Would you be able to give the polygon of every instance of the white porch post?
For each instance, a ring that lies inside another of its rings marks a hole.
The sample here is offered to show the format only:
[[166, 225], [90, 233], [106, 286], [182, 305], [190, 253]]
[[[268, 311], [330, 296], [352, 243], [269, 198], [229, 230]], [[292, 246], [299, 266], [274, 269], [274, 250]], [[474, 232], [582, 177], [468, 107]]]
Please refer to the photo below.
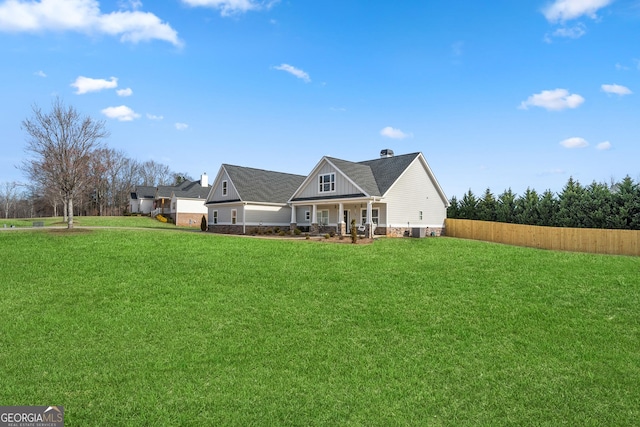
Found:
[[372, 213], [372, 207], [373, 201], [369, 201], [367, 204], [366, 219], [366, 225], [368, 226], [367, 231], [368, 236], [367, 237], [371, 238], [373, 235]]
[[314, 204], [312, 206], [312, 214], [311, 223], [313, 224], [317, 224], [317, 206], [318, 205]]
[[297, 223], [296, 218], [296, 207], [295, 205], [291, 205], [291, 224], [295, 224]]

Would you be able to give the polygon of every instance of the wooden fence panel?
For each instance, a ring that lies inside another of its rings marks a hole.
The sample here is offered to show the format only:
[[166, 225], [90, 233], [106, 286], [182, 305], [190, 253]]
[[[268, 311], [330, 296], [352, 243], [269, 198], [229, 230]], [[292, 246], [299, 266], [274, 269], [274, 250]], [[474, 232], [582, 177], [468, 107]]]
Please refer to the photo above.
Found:
[[445, 219], [445, 236], [502, 243], [512, 245], [555, 250], [594, 253], [640, 256], [640, 230], [620, 230], [550, 227], [534, 226], [483, 221], [456, 219]]

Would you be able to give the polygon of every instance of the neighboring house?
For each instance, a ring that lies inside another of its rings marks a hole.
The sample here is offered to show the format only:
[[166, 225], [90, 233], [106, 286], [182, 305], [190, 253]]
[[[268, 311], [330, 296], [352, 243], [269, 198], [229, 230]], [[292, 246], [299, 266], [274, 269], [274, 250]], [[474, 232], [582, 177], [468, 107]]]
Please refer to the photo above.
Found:
[[207, 217], [207, 209], [204, 203], [209, 192], [208, 175], [204, 173], [199, 181], [185, 181], [175, 186], [137, 186], [131, 194], [130, 207], [132, 213], [140, 213], [155, 216], [159, 214], [169, 218], [177, 225], [199, 225], [203, 215]]
[[288, 230], [290, 225], [291, 209], [287, 202], [291, 195], [304, 182], [305, 176], [223, 164], [220, 169], [214, 181], [206, 201], [206, 205], [208, 209], [208, 229], [213, 232], [233, 234], [247, 234], [259, 230], [278, 227], [284, 230]]
[[324, 156], [290, 198], [291, 214], [291, 227], [308, 226], [311, 233], [325, 233], [333, 231], [343, 235], [349, 233], [351, 220], [355, 220], [361, 232], [369, 237], [373, 235], [402, 236], [406, 235], [423, 236], [429, 234], [440, 235], [443, 229], [448, 205], [448, 200], [422, 153], [416, 153], [394, 156], [392, 150], [382, 150], [380, 158], [356, 163]]
[[130, 195], [130, 204], [129, 209], [131, 213], [149, 215], [154, 208], [154, 203], [156, 191], [156, 187], [150, 186], [135, 186]]
[[206, 174], [203, 174], [200, 181], [186, 181], [175, 187], [171, 193], [170, 200], [171, 211], [170, 215], [174, 222], [178, 226], [189, 226], [200, 225], [203, 216], [207, 217], [207, 209], [205, 202], [211, 187], [208, 184], [208, 178]]

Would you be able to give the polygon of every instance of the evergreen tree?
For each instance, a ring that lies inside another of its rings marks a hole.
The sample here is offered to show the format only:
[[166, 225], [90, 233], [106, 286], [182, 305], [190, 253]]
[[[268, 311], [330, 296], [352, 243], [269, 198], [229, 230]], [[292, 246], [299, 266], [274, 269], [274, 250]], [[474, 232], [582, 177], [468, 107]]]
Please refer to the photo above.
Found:
[[487, 188], [483, 197], [483, 198], [478, 201], [477, 206], [477, 219], [485, 221], [496, 221], [496, 214], [497, 202], [494, 196], [491, 192], [489, 188]]
[[460, 202], [459, 211], [459, 218], [466, 219], [477, 219], [477, 206], [478, 202], [476, 196], [472, 192], [470, 188], [467, 193], [463, 197]]
[[640, 185], [636, 184], [628, 175], [622, 181], [614, 186], [612, 190], [612, 206], [612, 227], [620, 229], [640, 229]]
[[556, 218], [558, 207], [558, 201], [553, 193], [548, 189], [543, 193], [543, 194], [538, 205], [539, 215], [539, 225], [544, 226], [556, 226]]
[[505, 191], [498, 197], [496, 209], [496, 220], [500, 222], [513, 223], [515, 222], [515, 205], [516, 195], [512, 191], [510, 187], [509, 189]]
[[536, 191], [529, 188], [528, 187], [524, 194], [516, 200], [515, 204], [516, 206], [516, 222], [520, 224], [533, 225], [540, 225], [539, 201], [539, 197]]
[[592, 184], [585, 188], [583, 196], [583, 200], [582, 207], [585, 213], [585, 221], [584, 226], [590, 228], [610, 228], [613, 222], [612, 209], [612, 195], [607, 184], [596, 183], [595, 180]]
[[454, 219], [459, 218], [459, 205], [456, 197], [454, 196], [453, 196], [450, 201], [449, 206], [447, 209], [447, 217], [450, 218]]
[[583, 209], [583, 203], [584, 189], [577, 180], [575, 182], [571, 176], [559, 196], [557, 222], [558, 226], [565, 227], [585, 227], [586, 220], [585, 219], [586, 215]]

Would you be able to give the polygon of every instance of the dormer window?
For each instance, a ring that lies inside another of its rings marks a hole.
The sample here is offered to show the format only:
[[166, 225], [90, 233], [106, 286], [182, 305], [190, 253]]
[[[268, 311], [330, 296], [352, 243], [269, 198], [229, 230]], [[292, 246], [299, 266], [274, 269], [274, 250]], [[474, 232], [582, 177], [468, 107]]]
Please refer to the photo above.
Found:
[[331, 173], [327, 174], [323, 174], [319, 175], [319, 193], [331, 192], [335, 192], [335, 173]]

